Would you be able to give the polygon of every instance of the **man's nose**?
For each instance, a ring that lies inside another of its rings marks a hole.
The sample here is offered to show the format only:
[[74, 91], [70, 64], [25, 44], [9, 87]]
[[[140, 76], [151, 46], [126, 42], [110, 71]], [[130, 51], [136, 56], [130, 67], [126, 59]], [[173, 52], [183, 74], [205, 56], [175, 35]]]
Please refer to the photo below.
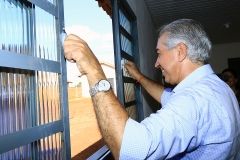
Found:
[[156, 68], [160, 68], [159, 60], [159, 56], [156, 61], [155, 66]]

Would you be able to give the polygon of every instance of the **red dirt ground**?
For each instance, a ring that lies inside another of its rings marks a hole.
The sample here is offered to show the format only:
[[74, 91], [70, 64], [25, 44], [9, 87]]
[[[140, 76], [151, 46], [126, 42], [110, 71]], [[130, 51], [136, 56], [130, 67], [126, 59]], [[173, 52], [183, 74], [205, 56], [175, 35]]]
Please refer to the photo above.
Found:
[[[73, 160], [83, 160], [89, 157], [90, 156], [104, 145], [101, 134], [100, 134], [95, 115], [92, 103], [91, 98], [76, 98], [76, 88], [69, 88], [68, 92], [69, 102], [69, 110], [70, 126], [71, 148], [71, 155]], [[81, 88], [78, 88], [78, 97], [82, 97], [81, 94]]]

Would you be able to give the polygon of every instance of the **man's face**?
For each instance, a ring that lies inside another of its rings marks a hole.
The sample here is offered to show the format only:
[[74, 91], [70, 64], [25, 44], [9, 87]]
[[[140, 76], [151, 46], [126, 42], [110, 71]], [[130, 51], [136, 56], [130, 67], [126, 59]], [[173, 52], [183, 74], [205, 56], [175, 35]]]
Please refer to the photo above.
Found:
[[154, 67], [159, 68], [162, 70], [162, 74], [164, 75], [165, 79], [166, 82], [171, 84], [173, 85], [178, 84], [178, 62], [177, 49], [175, 48], [168, 50], [164, 44], [165, 39], [166, 35], [166, 33], [164, 33], [158, 40], [157, 46], [156, 49], [158, 56], [157, 60]]

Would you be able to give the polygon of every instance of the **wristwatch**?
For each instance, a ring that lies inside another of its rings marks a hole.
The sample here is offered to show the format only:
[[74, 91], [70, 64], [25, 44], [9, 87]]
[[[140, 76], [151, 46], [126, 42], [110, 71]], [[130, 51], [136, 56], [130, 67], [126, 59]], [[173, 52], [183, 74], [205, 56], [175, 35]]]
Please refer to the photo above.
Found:
[[106, 92], [106, 91], [110, 90], [111, 86], [109, 81], [105, 80], [101, 80], [93, 86], [89, 91], [89, 92], [91, 96], [91, 97], [95, 95], [97, 93], [102, 91]]

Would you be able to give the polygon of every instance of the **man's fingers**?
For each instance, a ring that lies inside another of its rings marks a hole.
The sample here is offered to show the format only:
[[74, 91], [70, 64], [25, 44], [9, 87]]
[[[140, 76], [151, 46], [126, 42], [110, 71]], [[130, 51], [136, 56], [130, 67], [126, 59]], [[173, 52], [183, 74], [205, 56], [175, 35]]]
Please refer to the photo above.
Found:
[[83, 41], [81, 38], [73, 34], [69, 34], [66, 38], [66, 40], [70, 39], [75, 40], [82, 40]]
[[70, 62], [72, 63], [76, 62], [76, 61], [72, 55], [71, 53], [67, 53], [69, 54], [65, 54], [65, 58]]
[[131, 63], [127, 62], [126, 63], [122, 65], [126, 68], [127, 68], [131, 65], [129, 64]]
[[66, 40], [66, 44], [71, 43], [81, 43], [85, 45], [87, 45], [87, 44], [84, 40], [77, 36], [72, 34], [70, 34], [66, 37], [65, 42]]
[[76, 63], [76, 61], [72, 59], [67, 59], [68, 61], [72, 63]]
[[64, 41], [64, 48], [67, 46], [74, 46], [72, 45], [79, 46], [87, 46], [87, 44], [83, 41], [79, 40], [67, 39]]
[[79, 46], [72, 44], [70, 45], [64, 45], [64, 53], [67, 54], [70, 52], [72, 52], [78, 49], [83, 48], [81, 45]]
[[67, 60], [71, 62], [75, 62], [79, 60], [80, 58], [81, 60], [82, 54], [83, 53], [81, 53], [79, 48], [73, 46], [69, 46], [65, 48], [64, 51], [64, 55]]
[[69, 34], [71, 35], [68, 35], [64, 42], [63, 48], [64, 50], [64, 55], [65, 57], [69, 62], [76, 63], [78, 68], [82, 74], [87, 74], [91, 72], [93, 70], [97, 70], [96, 66], [92, 65], [93, 64], [97, 64], [98, 61], [97, 61], [95, 56], [94, 55], [86, 42], [79, 37], [75, 35]]

